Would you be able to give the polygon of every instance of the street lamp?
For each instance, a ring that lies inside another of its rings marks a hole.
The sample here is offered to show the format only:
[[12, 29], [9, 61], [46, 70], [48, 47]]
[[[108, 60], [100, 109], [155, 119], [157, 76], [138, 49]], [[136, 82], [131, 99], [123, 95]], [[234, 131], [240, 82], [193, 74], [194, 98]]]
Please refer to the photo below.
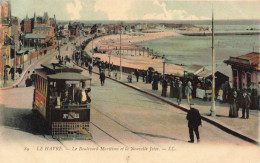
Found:
[[[38, 51], [39, 38], [38, 40], [37, 38], [36, 51]], [[38, 52], [36, 53], [37, 55], [37, 61], [38, 59]]]
[[121, 36], [122, 30], [120, 25], [120, 80], [122, 80], [122, 63], [121, 50]]
[[163, 66], [163, 78], [165, 78], [165, 67], [166, 59], [164, 54], [162, 58]]
[[214, 12], [212, 8], [212, 105], [210, 111], [211, 116], [214, 117], [216, 116], [215, 99], [215, 55], [214, 40]]
[[30, 63], [31, 65], [31, 60], [30, 47], [30, 40], [32, 39], [29, 39], [29, 51], [30, 59]]
[[[24, 69], [24, 50], [23, 52], [23, 71]], [[30, 63], [31, 65], [31, 61], [30, 59]]]
[[109, 78], [111, 75], [111, 71], [110, 62], [111, 52], [108, 53], [109, 61]]
[[185, 69], [184, 71], [184, 83], [186, 83], [186, 75], [187, 71]]
[[7, 77], [6, 68], [6, 54], [3, 55], [4, 61], [4, 86], [6, 83], [6, 75]]
[[93, 43], [93, 35], [95, 34], [92, 34], [92, 60], [91, 67], [93, 67], [94, 54]]

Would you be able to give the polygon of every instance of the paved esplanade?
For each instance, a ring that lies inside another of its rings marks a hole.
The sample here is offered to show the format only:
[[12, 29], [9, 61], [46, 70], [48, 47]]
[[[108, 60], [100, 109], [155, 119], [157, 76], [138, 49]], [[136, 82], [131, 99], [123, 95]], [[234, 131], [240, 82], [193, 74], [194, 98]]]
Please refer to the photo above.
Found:
[[[185, 162], [194, 160], [207, 162], [210, 159], [223, 159], [227, 161], [231, 160], [245, 162], [259, 160], [259, 148], [253, 145], [224, 132], [211, 125], [204, 122], [202, 128], [200, 128], [201, 140], [200, 144], [192, 144], [186, 143], [189, 139], [187, 126], [186, 113], [179, 110], [154, 98], [117, 83], [108, 79], [105, 80], [105, 85], [101, 86], [98, 75], [92, 74], [92, 89], [91, 96], [92, 100], [91, 117], [91, 131], [93, 138], [92, 140], [84, 141], [75, 140], [71, 141], [58, 141], [51, 138], [51, 136], [43, 134], [39, 126], [35, 126], [31, 111], [33, 95], [33, 87], [25, 87], [23, 82], [18, 88], [0, 91], [1, 124], [0, 129], [1, 136], [0, 145], [6, 148], [1, 148], [0, 155], [0, 160], [14, 159], [13, 154], [14, 152], [18, 158], [24, 158], [25, 155], [30, 156], [29, 160], [33, 160], [50, 161], [55, 158], [59, 158], [60, 161], [73, 160], [86, 160], [90, 161], [97, 157], [104, 157], [103, 162], [109, 161], [113, 161], [115, 157], [123, 159], [119, 162], [125, 162], [127, 157], [131, 161], [141, 157], [145, 160], [157, 162], [161, 162], [165, 159], [181, 160]], [[55, 53], [47, 58], [40, 63], [50, 63], [55, 61]], [[69, 52], [64, 47], [62, 50], [62, 55], [71, 54], [71, 44], [69, 44]], [[54, 151], [46, 150], [46, 147], [56, 147]], [[87, 70], [82, 73], [88, 75]], [[248, 154], [244, 158], [244, 152]], [[34, 67], [39, 67], [39, 63]], [[125, 150], [120, 151], [121, 147]], [[61, 147], [62, 151], [58, 151]], [[30, 149], [27, 152], [26, 148]], [[129, 150], [124, 149], [129, 148]]]

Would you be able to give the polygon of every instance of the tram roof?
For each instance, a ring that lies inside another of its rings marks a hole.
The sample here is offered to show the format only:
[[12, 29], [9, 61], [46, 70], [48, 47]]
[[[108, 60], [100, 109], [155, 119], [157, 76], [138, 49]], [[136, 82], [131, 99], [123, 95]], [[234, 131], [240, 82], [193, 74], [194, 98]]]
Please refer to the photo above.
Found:
[[50, 75], [46, 75], [48, 76], [48, 78], [56, 80], [70, 80], [72, 81], [79, 80], [77, 81], [82, 80], [91, 80], [91, 78], [85, 76], [78, 73], [64, 72], [62, 73], [58, 73]]
[[55, 63], [51, 63], [53, 64], [41, 64], [42, 67], [47, 69], [55, 73], [64, 72], [75, 72], [79, 73], [83, 71], [84, 70], [79, 69], [66, 65]]

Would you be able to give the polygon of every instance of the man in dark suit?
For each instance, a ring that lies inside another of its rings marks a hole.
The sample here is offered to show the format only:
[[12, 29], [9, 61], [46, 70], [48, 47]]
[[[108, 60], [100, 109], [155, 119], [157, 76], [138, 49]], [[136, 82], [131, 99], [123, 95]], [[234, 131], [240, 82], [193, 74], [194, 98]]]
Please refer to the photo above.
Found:
[[249, 111], [251, 103], [250, 95], [250, 91], [245, 90], [243, 91], [242, 104], [242, 117], [240, 118], [245, 118], [245, 110], [246, 112], [246, 118], [249, 119]]
[[188, 125], [189, 131], [190, 141], [187, 142], [192, 143], [194, 143], [194, 137], [193, 130], [195, 133], [197, 138], [197, 142], [201, 141], [200, 140], [198, 127], [199, 127], [200, 124], [201, 126], [201, 116], [198, 110], [194, 108], [191, 107], [189, 111], [188, 112], [186, 119], [188, 120]]
[[105, 73], [102, 71], [101, 70], [100, 76], [101, 86], [103, 86], [105, 81]]

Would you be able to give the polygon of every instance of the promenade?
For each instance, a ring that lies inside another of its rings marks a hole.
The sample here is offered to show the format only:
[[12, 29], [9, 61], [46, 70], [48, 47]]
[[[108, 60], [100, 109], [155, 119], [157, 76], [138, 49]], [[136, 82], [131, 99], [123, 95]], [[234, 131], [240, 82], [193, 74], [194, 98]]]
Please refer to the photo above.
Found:
[[[202, 116], [211, 121], [217, 126], [221, 126], [221, 128], [227, 129], [226, 132], [230, 133], [235, 132], [234, 136], [238, 134], [245, 137], [246, 140], [248, 138], [254, 141], [259, 143], [259, 110], [250, 110], [250, 119], [241, 119], [242, 114], [242, 110], [240, 107], [239, 114], [239, 118], [232, 118], [228, 117], [229, 113], [229, 104], [227, 103], [220, 104], [219, 102], [216, 102], [216, 117], [211, 117], [210, 114], [211, 102], [202, 100], [195, 98], [197, 99], [192, 99], [193, 107], [197, 108], [200, 112]], [[152, 84], [147, 84], [142, 81], [142, 77], [139, 77], [139, 82], [136, 82], [136, 78], [134, 75], [131, 83], [128, 82], [127, 77], [130, 74], [122, 73], [122, 80], [119, 80], [120, 72], [117, 71], [118, 79], [115, 79], [114, 71], [111, 74], [111, 78], [108, 77], [108, 72], [106, 69], [106, 77], [113, 80], [125, 85], [133, 88], [142, 92], [147, 93], [173, 105], [178, 107], [176, 98], [169, 98], [169, 86], [167, 92], [167, 97], [161, 97], [162, 87], [159, 83], [158, 91], [152, 90]], [[190, 108], [187, 103], [187, 99], [183, 99], [179, 107], [181, 110], [186, 111]], [[97, 73], [99, 68], [94, 67], [93, 71]]]

